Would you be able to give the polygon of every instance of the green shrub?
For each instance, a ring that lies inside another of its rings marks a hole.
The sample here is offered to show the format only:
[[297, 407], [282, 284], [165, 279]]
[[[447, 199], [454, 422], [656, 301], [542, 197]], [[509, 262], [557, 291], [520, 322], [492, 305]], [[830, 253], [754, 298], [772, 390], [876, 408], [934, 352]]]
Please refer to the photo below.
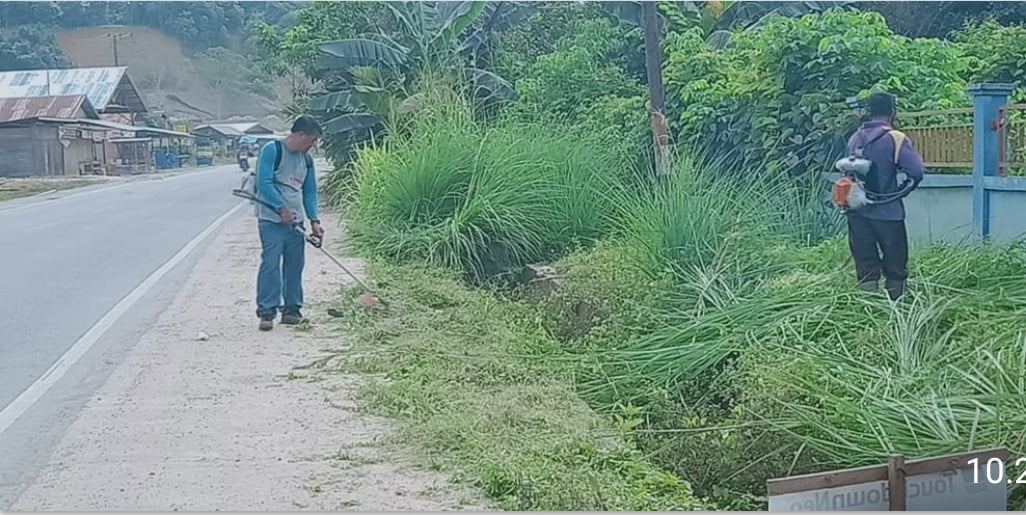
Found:
[[1003, 26], [992, 20], [981, 22], [973, 22], [954, 34], [954, 39], [969, 61], [969, 81], [973, 83], [990, 82], [1018, 83], [1020, 87], [1017, 92], [1019, 101], [1026, 99], [1022, 88], [1026, 83], [1026, 58], [1022, 50], [1026, 44], [1026, 25]]
[[627, 68], [628, 58], [636, 52], [636, 43], [630, 44], [635, 37], [640, 42], [640, 29], [625, 29], [608, 20], [599, 18], [576, 21], [567, 35], [558, 42], [554, 51], [537, 56], [521, 78], [517, 80], [517, 91], [521, 108], [529, 112], [540, 112], [564, 116], [574, 120], [597, 99], [608, 96], [628, 98], [645, 94], [645, 89], [636, 76], [631, 75]]
[[538, 57], [556, 51], [562, 40], [576, 32], [574, 28], [581, 22], [601, 17], [601, 9], [597, 5], [584, 2], [539, 2], [533, 5], [535, 11], [527, 19], [504, 30], [497, 34], [497, 49], [495, 57], [495, 66], [497, 73], [514, 83], [530, 74], [530, 69]]
[[848, 96], [863, 96], [882, 88], [898, 95], [901, 110], [939, 109], [969, 104], [963, 76], [969, 65], [954, 45], [934, 40], [912, 40], [894, 35], [879, 14], [835, 10], [797, 18], [776, 18], [755, 31], [737, 32], [729, 49], [715, 52], [704, 43], [698, 30], [672, 36], [665, 43], [668, 55], [665, 71], [670, 111], [679, 117], [678, 131], [686, 141], [722, 152], [729, 149], [741, 167], [761, 162], [797, 175], [810, 171], [825, 172], [842, 152], [855, 121], [843, 103]]
[[574, 135], [596, 140], [604, 148], [615, 149], [620, 162], [630, 163], [641, 172], [650, 160], [651, 129], [646, 107], [647, 91], [638, 77], [644, 76], [640, 29], [624, 27], [594, 13], [595, 18], [575, 18], [566, 22], [568, 28], [549, 52], [539, 54], [525, 64], [517, 81], [518, 101], [509, 111], [509, 115], [519, 120], [551, 120], [568, 126]]
[[606, 197], [618, 189], [622, 172], [614, 156], [593, 141], [573, 136], [562, 127], [518, 122], [488, 128], [475, 123], [465, 109], [437, 108], [422, 113], [413, 125], [408, 138], [388, 146], [376, 166], [359, 165], [356, 200], [351, 215], [354, 242], [373, 253], [401, 261], [417, 260], [464, 271], [472, 280], [481, 280], [509, 271], [533, 261], [550, 259], [577, 245], [586, 245], [607, 234], [616, 208]]

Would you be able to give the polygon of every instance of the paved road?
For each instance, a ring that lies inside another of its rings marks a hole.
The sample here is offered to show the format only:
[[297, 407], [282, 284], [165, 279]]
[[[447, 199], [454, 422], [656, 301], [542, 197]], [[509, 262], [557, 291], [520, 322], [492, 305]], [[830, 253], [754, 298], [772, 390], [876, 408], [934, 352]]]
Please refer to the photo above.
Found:
[[[191, 240], [241, 201], [229, 192], [240, 183], [241, 174], [235, 166], [224, 166], [162, 178], [62, 193], [56, 198], [43, 198], [26, 202], [0, 203], [0, 412], [41, 376], [101, 318]], [[133, 337], [158, 311], [182, 276], [171, 273], [105, 334], [103, 342], [55, 388], [38, 402], [0, 436], [0, 510], [16, 482], [31, 470], [30, 463], [43, 458], [47, 450], [41, 441], [57, 439], [60, 421], [67, 422], [76, 410], [74, 404], [98, 385], [104, 364], [109, 369], [119, 355], [134, 343]], [[175, 269], [189, 268], [186, 260]]]

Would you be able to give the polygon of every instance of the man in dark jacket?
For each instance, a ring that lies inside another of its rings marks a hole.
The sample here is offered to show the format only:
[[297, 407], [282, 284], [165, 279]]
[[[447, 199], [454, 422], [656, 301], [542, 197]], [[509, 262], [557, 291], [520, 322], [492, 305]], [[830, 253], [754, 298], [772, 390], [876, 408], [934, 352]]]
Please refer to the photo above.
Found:
[[[847, 219], [849, 244], [861, 290], [877, 291], [881, 272], [886, 278], [885, 287], [891, 299], [897, 300], [903, 293], [908, 274], [908, 243], [903, 202], [900, 198], [891, 202], [869, 205], [848, 213]], [[870, 192], [884, 195], [898, 192], [901, 188], [896, 177], [903, 171], [914, 188], [922, 181], [925, 171], [923, 160], [902, 133], [893, 130], [893, 123], [896, 113], [895, 97], [885, 92], [871, 95], [867, 105], [869, 118], [849, 140], [848, 149], [850, 154], [862, 144], [864, 157], [874, 163], [875, 172], [866, 181], [865, 188]]]

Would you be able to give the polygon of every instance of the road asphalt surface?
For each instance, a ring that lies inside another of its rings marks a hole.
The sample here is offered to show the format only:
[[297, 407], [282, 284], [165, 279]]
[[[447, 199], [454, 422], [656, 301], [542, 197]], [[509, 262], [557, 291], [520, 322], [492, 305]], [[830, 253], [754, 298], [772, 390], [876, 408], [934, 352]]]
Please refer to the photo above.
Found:
[[[313, 322], [305, 328], [276, 327], [271, 332], [258, 331], [252, 298], [260, 247], [250, 206], [229, 194], [242, 175], [231, 166], [152, 181], [139, 181], [0, 205], [0, 302], [5, 302], [0, 354], [0, 511], [339, 511], [443, 511], [490, 508], [477, 493], [452, 484], [444, 474], [415, 467], [414, 450], [395, 443], [392, 422], [361, 410], [356, 396], [366, 377], [305, 366], [347, 347], [347, 335], [323, 315], [349, 278], [322, 253], [308, 253], [304, 270], [305, 314]], [[335, 249], [343, 238], [338, 216], [325, 209], [326, 247]], [[362, 275], [362, 259], [342, 255], [348, 269]]]
[[[50, 370], [81, 338], [95, 336], [95, 327], [110, 311], [203, 231], [242, 202], [229, 194], [241, 182], [242, 172], [235, 166], [221, 166], [73, 190], [40, 197], [0, 203], [0, 366], [0, 511], [13, 501], [15, 485], [44, 459], [90, 394], [109, 376], [112, 369], [168, 303], [190, 267], [189, 255], [181, 259], [112, 323], [104, 324], [107, 329], [72, 366], [52, 374], [47, 389], [36, 388], [23, 409], [14, 409], [12, 403]], [[197, 245], [198, 250], [218, 236], [216, 231]]]

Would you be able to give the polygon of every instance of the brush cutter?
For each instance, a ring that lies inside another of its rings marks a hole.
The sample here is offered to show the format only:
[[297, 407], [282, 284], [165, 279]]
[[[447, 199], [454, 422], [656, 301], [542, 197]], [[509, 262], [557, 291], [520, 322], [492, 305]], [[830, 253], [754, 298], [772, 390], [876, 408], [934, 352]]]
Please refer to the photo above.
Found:
[[[366, 291], [359, 297], [360, 303], [366, 307], [373, 307], [377, 305], [389, 306], [384, 300], [363, 281], [344, 266], [339, 259], [329, 252], [324, 248], [322, 239], [313, 235], [307, 235], [301, 225], [297, 223], [292, 225], [293, 230], [297, 232], [304, 237], [304, 239], [314, 247], [320, 250], [334, 263], [362, 287]], [[276, 211], [273, 205], [256, 197], [247, 191], [240, 189], [232, 189], [232, 195], [260, 204], [274, 211]]]

